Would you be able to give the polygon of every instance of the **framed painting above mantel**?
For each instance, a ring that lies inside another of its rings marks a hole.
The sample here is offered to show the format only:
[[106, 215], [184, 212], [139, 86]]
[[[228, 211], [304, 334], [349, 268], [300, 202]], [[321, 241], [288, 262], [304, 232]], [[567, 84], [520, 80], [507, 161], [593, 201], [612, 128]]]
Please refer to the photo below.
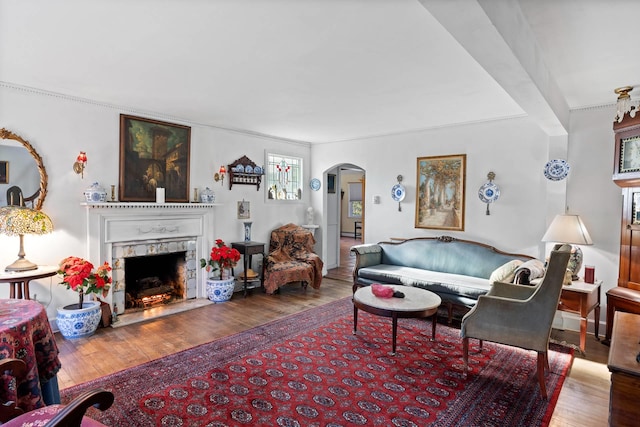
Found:
[[149, 202], [156, 201], [156, 188], [164, 188], [166, 202], [189, 202], [190, 150], [190, 127], [160, 121], [120, 114], [120, 139], [119, 200], [126, 202]]
[[443, 230], [464, 231], [465, 199], [465, 178], [466, 158], [465, 154], [443, 156], [423, 157], [417, 159], [417, 193], [415, 223], [415, 228], [438, 229]]

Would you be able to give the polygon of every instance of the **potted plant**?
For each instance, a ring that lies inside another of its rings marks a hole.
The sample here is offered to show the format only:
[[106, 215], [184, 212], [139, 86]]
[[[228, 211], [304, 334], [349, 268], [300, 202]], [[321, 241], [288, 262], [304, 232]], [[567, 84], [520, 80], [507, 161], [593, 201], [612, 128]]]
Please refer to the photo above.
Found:
[[227, 246], [223, 240], [217, 239], [214, 246], [212, 248], [210, 256], [208, 260], [204, 258], [200, 260], [201, 267], [207, 271], [212, 273], [217, 272], [216, 276], [212, 275], [207, 278], [207, 295], [210, 300], [214, 302], [223, 302], [231, 299], [235, 285], [234, 277], [229, 274], [229, 270], [237, 265], [240, 258], [240, 252]]
[[78, 303], [71, 304], [57, 309], [57, 326], [64, 338], [77, 338], [89, 336], [95, 332], [101, 317], [100, 301], [84, 300], [85, 294], [102, 294], [103, 297], [107, 295], [112, 281], [110, 276], [111, 266], [106, 262], [94, 271], [94, 265], [84, 259], [72, 256], [61, 260], [57, 273], [62, 276], [61, 284], [78, 293]]

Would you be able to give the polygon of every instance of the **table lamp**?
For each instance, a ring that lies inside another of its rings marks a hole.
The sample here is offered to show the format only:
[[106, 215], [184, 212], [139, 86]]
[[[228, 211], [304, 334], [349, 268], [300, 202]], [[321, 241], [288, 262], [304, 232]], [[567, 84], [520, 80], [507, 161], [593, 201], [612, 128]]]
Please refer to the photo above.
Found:
[[44, 212], [25, 207], [17, 206], [8, 206], [0, 208], [0, 233], [11, 236], [18, 235], [20, 239], [20, 247], [17, 260], [4, 269], [8, 272], [17, 272], [37, 269], [37, 265], [25, 259], [23, 238], [24, 234], [43, 234], [50, 233], [53, 229], [52, 221]]
[[582, 265], [583, 257], [581, 249], [577, 245], [592, 245], [593, 243], [587, 230], [579, 215], [565, 214], [555, 216], [542, 239], [543, 242], [567, 243], [572, 245], [572, 249], [568, 267], [572, 274], [572, 280], [578, 280], [578, 273]]

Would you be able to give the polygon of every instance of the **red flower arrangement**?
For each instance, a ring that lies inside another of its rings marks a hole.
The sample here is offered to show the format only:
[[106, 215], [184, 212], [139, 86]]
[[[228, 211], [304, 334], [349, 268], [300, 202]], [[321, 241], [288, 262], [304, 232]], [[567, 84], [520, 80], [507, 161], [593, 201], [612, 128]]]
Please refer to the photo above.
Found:
[[220, 270], [220, 279], [222, 279], [223, 270], [235, 267], [239, 261], [241, 256], [240, 252], [227, 246], [223, 240], [217, 239], [211, 251], [210, 258], [209, 260], [203, 259], [200, 260], [201, 267], [206, 269], [206, 272]]
[[86, 260], [78, 257], [71, 256], [66, 258], [61, 261], [57, 273], [63, 277], [61, 284], [79, 293], [79, 304], [78, 308], [82, 308], [84, 294], [92, 294], [90, 293], [101, 294], [104, 298], [109, 290], [112, 280], [110, 276], [111, 266], [106, 262], [102, 265], [94, 272], [94, 265]]

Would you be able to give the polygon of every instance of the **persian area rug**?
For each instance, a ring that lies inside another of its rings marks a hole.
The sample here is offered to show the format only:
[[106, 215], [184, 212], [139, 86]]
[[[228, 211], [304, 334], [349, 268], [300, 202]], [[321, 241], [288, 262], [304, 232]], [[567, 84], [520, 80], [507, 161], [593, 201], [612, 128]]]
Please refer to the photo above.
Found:
[[548, 424], [573, 356], [572, 350], [554, 345], [549, 355], [550, 371], [546, 378], [549, 401], [541, 399], [536, 374], [536, 353], [486, 342], [482, 353], [478, 353], [477, 340], [471, 342], [470, 365], [473, 369], [465, 379], [462, 369], [462, 342], [458, 330], [438, 324], [436, 342], [431, 342], [431, 320], [417, 319], [398, 319], [397, 355], [391, 357], [391, 320], [359, 311], [358, 334], [353, 334], [353, 308], [350, 297], [260, 326], [259, 327], [101, 378], [63, 390], [63, 403], [87, 389], [102, 387], [115, 393], [114, 405], [103, 413], [92, 409], [91, 416], [110, 426], [426, 426], [532, 426]]

